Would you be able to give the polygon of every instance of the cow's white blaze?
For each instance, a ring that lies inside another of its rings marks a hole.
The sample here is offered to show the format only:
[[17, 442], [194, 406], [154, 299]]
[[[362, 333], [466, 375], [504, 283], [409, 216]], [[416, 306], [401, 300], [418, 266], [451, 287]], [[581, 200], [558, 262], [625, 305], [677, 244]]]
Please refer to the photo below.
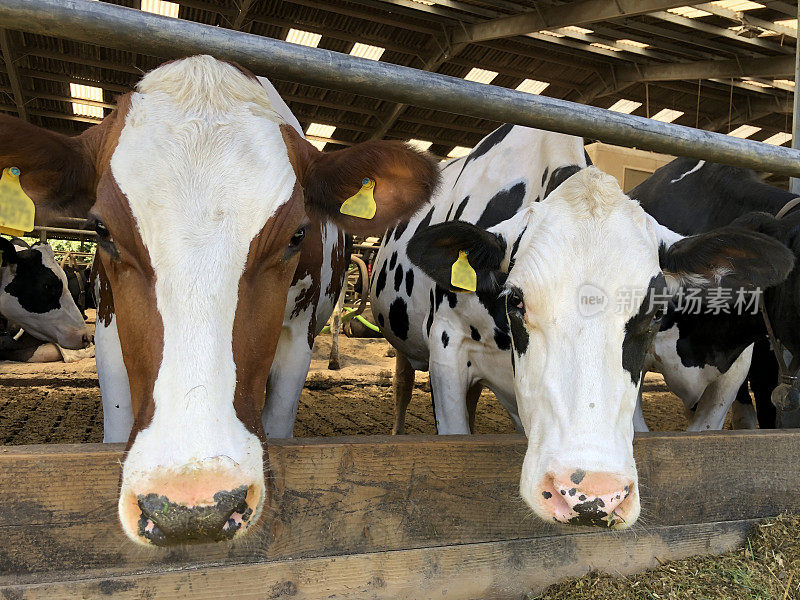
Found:
[[[520, 288], [527, 302], [523, 324], [530, 338], [526, 352], [516, 355], [515, 384], [520, 418], [529, 440], [521, 478], [521, 495], [543, 518], [550, 519], [554, 514], [544, 506], [542, 481], [580, 470], [614, 475], [632, 484], [633, 492], [624, 517], [629, 523], [636, 519], [640, 506], [635, 491], [637, 476], [632, 450], [632, 417], [639, 388], [623, 365], [622, 351], [626, 324], [640, 309], [641, 301], [618, 310], [613, 301], [618, 291], [629, 289], [647, 290], [651, 278], [660, 274], [657, 233], [639, 205], [625, 196], [614, 179], [590, 166], [567, 180], [545, 200], [530, 207], [529, 222], [506, 286]], [[580, 309], [580, 289], [588, 284], [605, 292], [612, 300], [607, 309], [587, 317]]]
[[130, 108], [111, 162], [111, 172], [127, 199], [155, 274], [156, 307], [163, 323], [163, 355], [153, 390], [154, 412], [150, 425], [138, 433], [124, 464], [121, 503], [127, 492], [141, 493], [137, 486], [150, 473], [211, 467], [216, 470], [231, 471], [263, 487], [262, 449], [259, 440], [238, 420], [233, 404], [236, 376], [232, 339], [239, 284], [251, 242], [278, 208], [289, 199], [296, 181], [279, 128], [280, 118], [273, 109], [263, 88], [230, 65], [207, 57], [196, 57], [166, 65], [144, 76], [131, 98]]

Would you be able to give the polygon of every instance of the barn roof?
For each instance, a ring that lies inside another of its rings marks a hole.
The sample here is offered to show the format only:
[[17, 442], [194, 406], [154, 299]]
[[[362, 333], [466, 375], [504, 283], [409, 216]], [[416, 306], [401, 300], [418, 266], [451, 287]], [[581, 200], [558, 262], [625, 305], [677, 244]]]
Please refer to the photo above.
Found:
[[[576, 0], [568, 1], [503, 0], [180, 0], [177, 4], [155, 0], [111, 0], [117, 5], [176, 13], [179, 18], [279, 39], [290, 39], [343, 53], [360, 52], [387, 62], [483, 81], [601, 107], [628, 107], [633, 114], [671, 120], [675, 123], [744, 136], [757, 141], [785, 142], [791, 126], [795, 39], [797, 35], [796, 5], [775, 1], [722, 0], [689, 6], [664, 0]], [[116, 95], [130, 90], [142, 73], [159, 65], [164, 58], [29, 33], [0, 30], [0, 46], [4, 58], [0, 72], [1, 110], [54, 130], [75, 134], [108, 113]], [[375, 138], [417, 140], [442, 157], [465, 151], [499, 124], [493, 121], [410, 106], [291, 81], [273, 81], [305, 129], [314, 123], [314, 139], [328, 150]]]

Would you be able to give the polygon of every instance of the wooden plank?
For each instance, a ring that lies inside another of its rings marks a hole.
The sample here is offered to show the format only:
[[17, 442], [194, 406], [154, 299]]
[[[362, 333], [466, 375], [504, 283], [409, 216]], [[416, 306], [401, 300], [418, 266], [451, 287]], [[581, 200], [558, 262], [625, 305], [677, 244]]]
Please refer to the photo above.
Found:
[[287, 598], [303, 600], [364, 598], [394, 600], [469, 600], [520, 599], [564, 578], [580, 576], [593, 569], [620, 574], [628, 574], [657, 566], [659, 560], [677, 559], [700, 554], [718, 554], [740, 546], [753, 521], [732, 522], [660, 527], [625, 533], [597, 533], [340, 556], [278, 561], [269, 563], [186, 569], [161, 573], [145, 573], [115, 577], [98, 577], [69, 581], [0, 587], [0, 595], [17, 600], [112, 598], [116, 600], [153, 599], [183, 600], [218, 599], [257, 600]]
[[[54, 578], [60, 570], [102, 568], [119, 573], [156, 568], [166, 562], [175, 568], [190, 565], [237, 563], [374, 552], [552, 536], [564, 528], [538, 523], [518, 496], [519, 470], [525, 450], [525, 439], [518, 436], [386, 437], [284, 440], [270, 445], [273, 503], [258, 530], [239, 543], [146, 551], [126, 540], [115, 518], [121, 448], [95, 445], [1, 448], [0, 453], [0, 534], [6, 542], [0, 546], [0, 582], [21, 582], [29, 578]], [[644, 501], [643, 515], [648, 527], [765, 518], [796, 507], [800, 474], [800, 433], [788, 431], [691, 433], [687, 434], [650, 434], [636, 438], [635, 449]], [[576, 529], [566, 529], [570, 536], [580, 532]]]

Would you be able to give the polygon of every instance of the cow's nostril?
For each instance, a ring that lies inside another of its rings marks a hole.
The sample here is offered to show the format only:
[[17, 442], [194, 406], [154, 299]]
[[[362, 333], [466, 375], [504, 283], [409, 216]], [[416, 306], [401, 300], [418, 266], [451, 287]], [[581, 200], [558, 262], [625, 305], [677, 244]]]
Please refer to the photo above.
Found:
[[249, 488], [244, 485], [233, 490], [216, 492], [213, 497], [214, 503], [190, 506], [172, 501], [167, 497], [153, 493], [138, 495], [137, 500], [140, 511], [138, 526], [138, 534], [155, 545], [166, 545], [220, 541], [232, 539], [237, 532], [248, 523], [253, 514], [253, 508], [249, 506], [247, 499]]

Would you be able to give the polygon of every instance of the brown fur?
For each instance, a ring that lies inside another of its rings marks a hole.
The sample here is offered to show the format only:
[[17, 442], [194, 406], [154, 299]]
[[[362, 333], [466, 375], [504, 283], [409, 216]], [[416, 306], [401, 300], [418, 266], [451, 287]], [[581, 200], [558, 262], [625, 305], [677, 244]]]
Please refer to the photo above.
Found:
[[[349, 233], [357, 235], [380, 235], [387, 229], [415, 212], [429, 199], [439, 183], [439, 169], [430, 157], [413, 149], [405, 143], [396, 141], [369, 141], [338, 151], [327, 153], [320, 152], [289, 125], [280, 125], [287, 146], [290, 161], [303, 188], [308, 212], [330, 219]], [[339, 210], [342, 203], [361, 189], [363, 178], [370, 178], [376, 181], [374, 192], [377, 208], [374, 218], [370, 220], [344, 215]]]

